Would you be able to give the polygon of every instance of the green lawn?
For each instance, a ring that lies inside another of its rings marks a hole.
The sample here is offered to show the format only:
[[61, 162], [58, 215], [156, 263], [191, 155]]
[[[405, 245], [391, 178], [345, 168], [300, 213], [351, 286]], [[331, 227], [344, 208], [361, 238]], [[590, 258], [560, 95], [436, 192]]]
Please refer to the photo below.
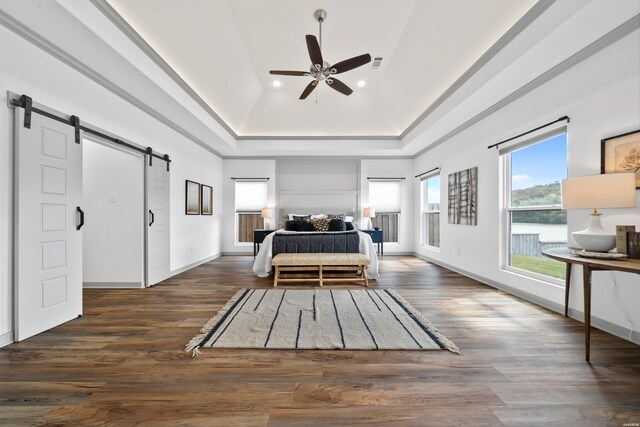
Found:
[[545, 257], [536, 257], [516, 254], [512, 254], [512, 266], [521, 269], [561, 279], [565, 279], [565, 264]]

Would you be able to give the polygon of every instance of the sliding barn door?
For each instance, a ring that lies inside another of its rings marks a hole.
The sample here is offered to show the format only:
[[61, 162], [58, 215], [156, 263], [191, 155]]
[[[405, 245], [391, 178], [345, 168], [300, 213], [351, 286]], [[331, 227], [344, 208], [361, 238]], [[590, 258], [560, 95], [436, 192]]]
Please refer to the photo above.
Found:
[[170, 188], [170, 174], [166, 162], [153, 157], [151, 165], [147, 154], [146, 159], [146, 180], [147, 230], [146, 270], [147, 286], [152, 286], [168, 278], [170, 274], [170, 253], [169, 216], [170, 206], [169, 202]]
[[15, 252], [15, 296], [14, 300], [15, 318], [15, 340], [20, 341], [82, 315], [82, 233], [80, 229], [83, 223], [82, 203], [82, 145], [75, 142], [74, 127], [35, 113], [31, 115], [30, 129], [24, 126], [25, 109], [16, 107], [15, 140]]

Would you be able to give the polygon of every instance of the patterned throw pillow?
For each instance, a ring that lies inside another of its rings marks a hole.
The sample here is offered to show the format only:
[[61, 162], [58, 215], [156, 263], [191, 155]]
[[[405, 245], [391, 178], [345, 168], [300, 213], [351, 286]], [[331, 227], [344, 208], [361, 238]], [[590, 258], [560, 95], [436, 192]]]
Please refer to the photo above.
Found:
[[294, 215], [293, 218], [293, 220], [299, 220], [310, 221], [311, 217], [310, 215], [303, 215], [297, 216], [299, 215]]
[[329, 227], [329, 220], [327, 219], [319, 219], [315, 221], [314, 220], [313, 225], [316, 231], [328, 231]]

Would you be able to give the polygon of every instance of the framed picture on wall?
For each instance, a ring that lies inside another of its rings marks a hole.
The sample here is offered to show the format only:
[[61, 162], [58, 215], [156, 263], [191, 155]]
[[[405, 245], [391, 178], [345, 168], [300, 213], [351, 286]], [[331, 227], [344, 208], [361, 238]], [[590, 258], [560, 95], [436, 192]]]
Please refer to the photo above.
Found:
[[202, 184], [201, 187], [201, 215], [213, 215], [213, 205], [212, 207], [213, 199], [213, 187]]
[[453, 224], [470, 225], [477, 226], [478, 172], [478, 167], [474, 167], [469, 169], [454, 173], [448, 175], [448, 223]]
[[201, 199], [200, 190], [201, 188], [199, 183], [188, 180], [186, 180], [185, 213], [188, 215], [200, 215], [201, 207]]
[[631, 132], [604, 139], [601, 142], [601, 173], [611, 173], [634, 172], [636, 175], [636, 188], [640, 188], [640, 130], [636, 130]]

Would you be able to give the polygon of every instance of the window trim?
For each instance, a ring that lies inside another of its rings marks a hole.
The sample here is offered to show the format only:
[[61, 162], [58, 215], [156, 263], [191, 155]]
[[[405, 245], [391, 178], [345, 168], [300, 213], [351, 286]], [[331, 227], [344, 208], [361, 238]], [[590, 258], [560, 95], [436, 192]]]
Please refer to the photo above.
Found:
[[[369, 202], [371, 202], [371, 190], [372, 184], [379, 183], [392, 183], [390, 182], [398, 183], [399, 187], [399, 211], [382, 211], [372, 204], [369, 205], [376, 210], [376, 216], [385, 214], [388, 215], [397, 215], [397, 241], [384, 241], [385, 245], [389, 245], [393, 246], [402, 244], [402, 212], [403, 204], [405, 201], [405, 189], [404, 182], [405, 178], [376, 178], [368, 177], [368, 186]], [[385, 239], [388, 235], [385, 232]]]
[[566, 143], [568, 151], [568, 131], [566, 125], [535, 136], [526, 140], [514, 143], [499, 149], [500, 163], [502, 170], [501, 176], [502, 180], [501, 217], [503, 223], [500, 228], [503, 234], [501, 253], [501, 269], [507, 272], [534, 279], [552, 285], [559, 286], [564, 288], [565, 284], [564, 280], [511, 266], [512, 258], [511, 248], [512, 244], [512, 215], [514, 212], [535, 211], [562, 211], [562, 205], [522, 206], [514, 207], [511, 205], [512, 199], [512, 184], [511, 180], [512, 172], [511, 155], [512, 153], [563, 134], [566, 134]]
[[[437, 176], [441, 178], [440, 170], [439, 169], [421, 177], [420, 182], [421, 190], [420, 188], [421, 196], [420, 202], [421, 240], [421, 247], [423, 248], [432, 250], [438, 252], [440, 251], [440, 246], [428, 245], [427, 224], [426, 215], [430, 213], [437, 213], [441, 214], [442, 210], [434, 211], [429, 210], [424, 206], [428, 206], [428, 195], [428, 180]], [[442, 206], [442, 191], [440, 191], [440, 196], [439, 205]], [[440, 180], [440, 187], [442, 184], [442, 180]], [[443, 236], [441, 232], [439, 236]]]
[[240, 221], [239, 214], [260, 214], [261, 211], [244, 209], [238, 210], [237, 205], [237, 189], [239, 183], [264, 183], [266, 200], [263, 208], [267, 206], [269, 195], [269, 189], [268, 184], [269, 178], [231, 178], [234, 182], [234, 246], [251, 246], [254, 242], [240, 242], [239, 227]]

